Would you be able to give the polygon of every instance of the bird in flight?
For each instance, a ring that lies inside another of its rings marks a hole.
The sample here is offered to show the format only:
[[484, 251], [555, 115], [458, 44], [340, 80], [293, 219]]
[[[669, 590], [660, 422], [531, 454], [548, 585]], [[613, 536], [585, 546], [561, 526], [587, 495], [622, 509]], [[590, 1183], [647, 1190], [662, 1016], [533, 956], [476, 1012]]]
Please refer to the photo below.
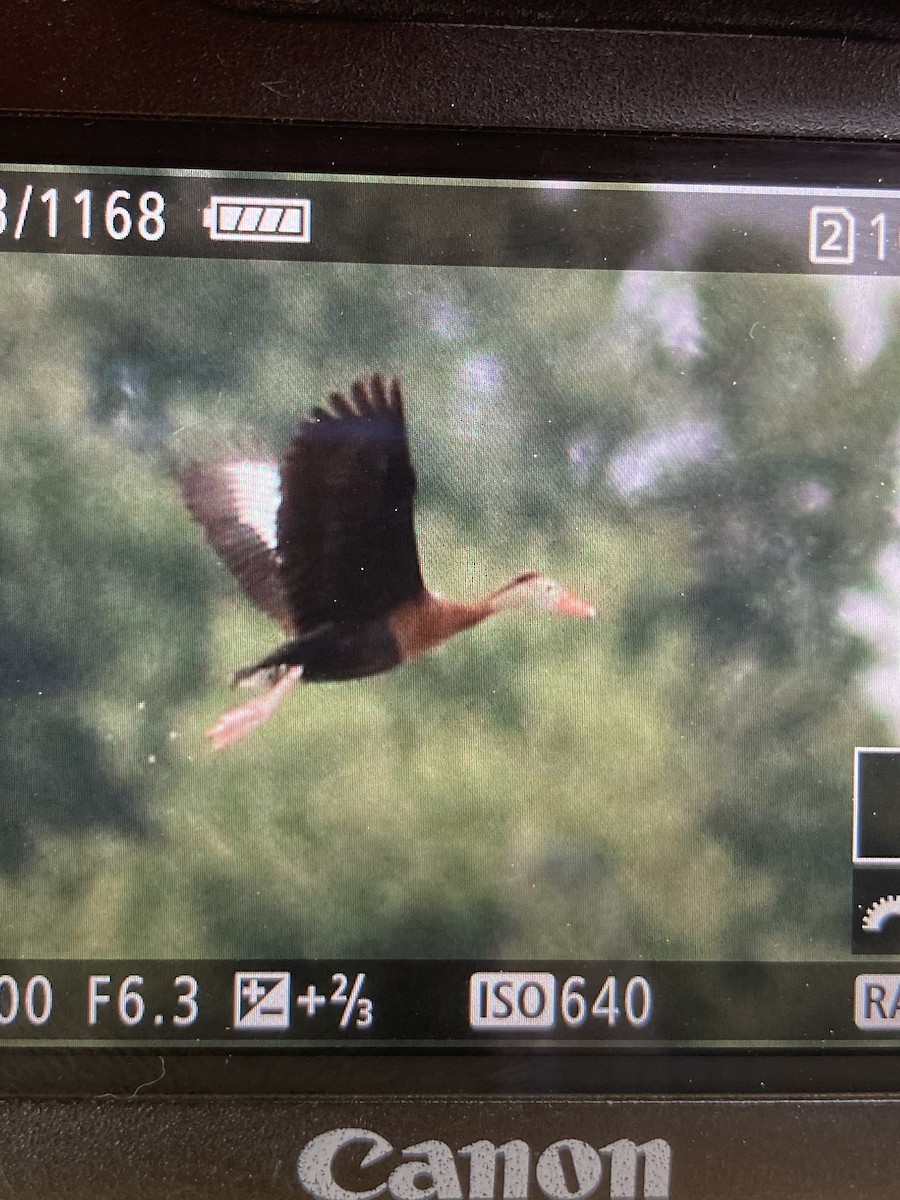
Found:
[[216, 750], [234, 744], [269, 718], [297, 683], [347, 680], [385, 672], [496, 614], [524, 606], [587, 619], [596, 615], [593, 606], [556, 582], [530, 571], [472, 603], [447, 600], [427, 590], [422, 577], [414, 527], [415, 473], [411, 461], [400, 381], [377, 374], [354, 382], [348, 394], [337, 392], [300, 422], [279, 463], [239, 457], [216, 463], [193, 461], [178, 472], [185, 505], [253, 604], [280, 624], [288, 639], [259, 661], [235, 672], [234, 684], [264, 684], [264, 694], [223, 714], [206, 733]]

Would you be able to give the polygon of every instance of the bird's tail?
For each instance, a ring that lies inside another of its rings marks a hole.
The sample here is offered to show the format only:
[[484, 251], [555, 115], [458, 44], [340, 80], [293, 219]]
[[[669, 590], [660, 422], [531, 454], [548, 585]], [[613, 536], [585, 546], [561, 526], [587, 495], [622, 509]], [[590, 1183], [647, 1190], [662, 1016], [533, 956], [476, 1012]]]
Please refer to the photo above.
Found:
[[280, 648], [257, 662], [238, 669], [232, 676], [232, 687], [254, 687], [262, 684], [270, 688], [277, 684], [288, 672], [301, 665], [294, 655], [294, 661], [285, 661], [285, 646]]
[[[205, 733], [215, 750], [221, 750], [241, 740], [271, 717], [302, 676], [303, 666], [285, 668], [275, 684], [263, 695], [248, 703], [229, 710]], [[254, 673], [257, 668], [245, 669]]]
[[274, 686], [289, 668], [261, 666], [257, 663], [250, 666], [241, 668], [234, 672], [231, 682], [232, 687], [252, 688], [264, 685], [270, 688]]

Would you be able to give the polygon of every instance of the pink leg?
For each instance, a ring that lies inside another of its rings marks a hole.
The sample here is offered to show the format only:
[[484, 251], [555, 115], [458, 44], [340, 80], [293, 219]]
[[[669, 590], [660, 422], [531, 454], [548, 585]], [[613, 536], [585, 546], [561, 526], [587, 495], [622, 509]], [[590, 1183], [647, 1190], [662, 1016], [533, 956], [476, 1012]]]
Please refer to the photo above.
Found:
[[303, 670], [299, 665], [290, 669], [278, 683], [262, 696], [248, 703], [227, 711], [219, 719], [206, 733], [214, 749], [220, 750], [239, 741], [272, 716], [285, 698], [301, 678]]

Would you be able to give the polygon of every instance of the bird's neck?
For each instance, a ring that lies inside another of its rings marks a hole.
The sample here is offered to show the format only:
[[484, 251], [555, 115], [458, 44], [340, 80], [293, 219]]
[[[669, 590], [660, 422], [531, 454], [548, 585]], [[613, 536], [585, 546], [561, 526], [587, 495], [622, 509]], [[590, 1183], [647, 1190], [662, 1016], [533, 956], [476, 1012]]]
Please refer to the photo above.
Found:
[[458, 601], [436, 596], [429, 596], [428, 610], [430, 614], [429, 621], [436, 633], [436, 641], [443, 641], [478, 624], [494, 613], [490, 594], [478, 600], [471, 602]]
[[419, 655], [459, 633], [479, 623], [497, 611], [492, 604], [492, 594], [471, 603], [450, 600], [428, 593], [424, 601], [396, 609], [391, 619], [392, 630], [400, 645], [402, 657], [406, 659]]
[[490, 592], [470, 603], [449, 601], [436, 597], [430, 597], [431, 601], [444, 609], [444, 619], [455, 625], [452, 632], [459, 632], [498, 614], [522, 608], [526, 601], [518, 581], [514, 581]]
[[482, 612], [482, 618], [521, 608], [525, 602], [519, 582], [515, 581], [489, 593], [475, 604]]

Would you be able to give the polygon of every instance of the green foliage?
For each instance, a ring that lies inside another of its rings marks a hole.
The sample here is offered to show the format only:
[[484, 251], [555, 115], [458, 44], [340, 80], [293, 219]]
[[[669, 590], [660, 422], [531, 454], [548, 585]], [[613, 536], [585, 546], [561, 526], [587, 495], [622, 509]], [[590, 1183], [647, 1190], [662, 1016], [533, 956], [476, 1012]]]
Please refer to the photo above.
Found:
[[[858, 686], [867, 653], [838, 616], [846, 591], [864, 584], [891, 535], [899, 337], [894, 330], [868, 368], [848, 366], [824, 281], [762, 274], [644, 277], [649, 294], [629, 302], [621, 275], [600, 272], [47, 258], [7, 256], [0, 288], [0, 713], [0, 902], [7, 955], [338, 955], [771, 958], [843, 954], [849, 910], [849, 776], [852, 745], [888, 737]], [[248, 604], [185, 513], [171, 477], [175, 458], [240, 448], [276, 454], [299, 412], [374, 368], [403, 375], [420, 487], [419, 530], [426, 575], [434, 589], [470, 597], [529, 567], [545, 571], [598, 603], [596, 623], [511, 616], [491, 622], [427, 658], [380, 678], [301, 690], [272, 723], [220, 756], [209, 750], [202, 733], [234, 699], [224, 684], [232, 670], [276, 645], [278, 632]], [[697, 328], [679, 343], [658, 313], [686, 297]]]

